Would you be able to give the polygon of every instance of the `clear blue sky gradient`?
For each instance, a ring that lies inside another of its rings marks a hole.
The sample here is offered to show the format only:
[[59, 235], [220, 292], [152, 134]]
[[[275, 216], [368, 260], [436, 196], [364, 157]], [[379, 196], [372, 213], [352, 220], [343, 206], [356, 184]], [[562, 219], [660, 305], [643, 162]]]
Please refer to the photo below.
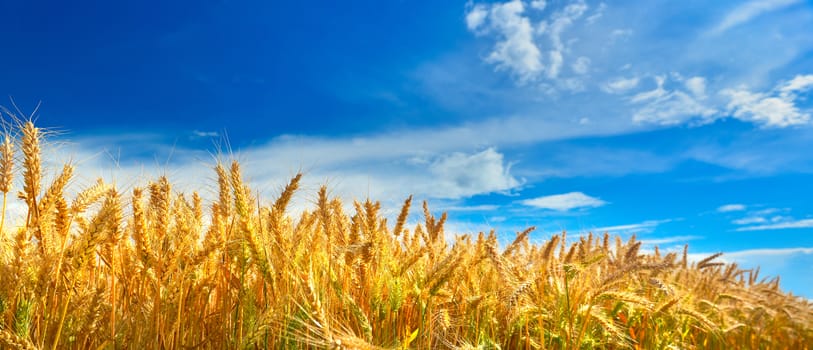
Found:
[[207, 154], [225, 139], [253, 170], [253, 180], [266, 190], [277, 189], [294, 170], [304, 169], [315, 182], [338, 185], [335, 194], [351, 198], [377, 195], [395, 209], [410, 192], [451, 215], [449, 229], [467, 233], [495, 227], [507, 240], [528, 224], [539, 227], [533, 238], [542, 240], [557, 232], [609, 231], [646, 240], [648, 248], [678, 249], [688, 242], [692, 253], [726, 252], [725, 258], [747, 266], [762, 265], [764, 273], [781, 275], [783, 288], [813, 299], [813, 120], [813, 3], [802, 0], [600, 2], [592, 1], [514, 1], [506, 2], [423, 1], [283, 2], [253, 1], [147, 1], [127, 3], [104, 1], [7, 1], [0, 4], [0, 95], [12, 97], [21, 109], [30, 112], [41, 101], [38, 125], [65, 131], [59, 138], [76, 141], [74, 148], [87, 167], [105, 174], [117, 162], [123, 171], [153, 166], [166, 157], [177, 178], [205, 170]]

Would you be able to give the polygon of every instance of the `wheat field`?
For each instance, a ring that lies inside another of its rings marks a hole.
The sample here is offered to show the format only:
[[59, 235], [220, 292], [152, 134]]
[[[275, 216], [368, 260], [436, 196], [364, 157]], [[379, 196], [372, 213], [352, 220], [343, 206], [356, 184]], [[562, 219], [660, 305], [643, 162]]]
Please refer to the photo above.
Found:
[[[501, 247], [494, 232], [464, 235], [444, 231], [445, 214], [436, 217], [424, 202], [422, 214], [409, 213], [413, 198], [407, 198], [394, 223], [384, 218], [380, 204], [370, 200], [352, 203], [352, 213], [322, 186], [313, 206], [296, 217], [285, 213], [303, 175], [293, 177], [277, 199], [256, 198], [244, 181], [239, 162], [218, 162], [213, 169], [217, 182], [190, 194], [176, 191], [165, 176], [125, 192], [101, 180], [68, 198], [66, 194], [75, 177], [73, 164], [66, 164], [51, 183], [43, 183], [42, 147], [44, 133], [31, 122], [20, 122], [5, 134], [0, 145], [0, 190], [4, 194], [0, 229], [0, 349], [594, 349], [809, 349], [813, 339], [813, 305], [806, 299], [781, 291], [778, 278], [764, 278], [755, 270], [719, 262], [719, 253], [698, 261], [687, 260], [687, 247], [682, 252], [644, 252], [635, 237], [625, 240], [600, 233], [568, 238], [564, 232], [538, 244], [528, 241], [533, 228], [518, 233], [512, 243]], [[28, 206], [19, 226], [6, 219], [6, 203], [14, 194]], [[198, 193], [217, 193], [215, 201], [204, 201]], [[420, 224], [407, 224], [422, 216]]]

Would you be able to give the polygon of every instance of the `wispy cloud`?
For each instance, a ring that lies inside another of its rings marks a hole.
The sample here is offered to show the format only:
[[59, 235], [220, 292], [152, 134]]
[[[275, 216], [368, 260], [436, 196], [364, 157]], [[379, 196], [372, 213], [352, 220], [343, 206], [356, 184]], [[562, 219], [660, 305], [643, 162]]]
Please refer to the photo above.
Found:
[[548, 209], [560, 211], [566, 211], [579, 208], [593, 208], [603, 206], [609, 203], [598, 198], [592, 197], [580, 192], [571, 192], [569, 193], [545, 196], [523, 200], [519, 203], [537, 208]]
[[493, 34], [498, 38], [493, 49], [486, 58], [487, 62], [495, 64], [497, 68], [507, 70], [517, 75], [520, 81], [527, 81], [536, 77], [544, 68], [542, 62], [542, 53], [534, 41], [534, 31], [530, 19], [524, 15], [525, 9], [524, 3], [518, 0], [488, 6], [481, 4], [474, 5], [466, 15], [467, 28], [479, 35]]
[[[813, 247], [790, 247], [786, 248], [762, 248], [728, 251], [723, 251], [723, 255], [716, 259], [728, 263], [734, 262], [743, 263], [747, 263], [753, 267], [759, 266], [764, 267], [769, 266], [782, 265], [786, 258], [798, 255], [808, 255], [813, 254]], [[695, 262], [699, 261], [718, 252], [696, 252], [688, 254], [688, 260]]]
[[608, 82], [602, 86], [602, 90], [608, 93], [616, 94], [625, 92], [630, 90], [636, 87], [639, 82], [639, 78], [635, 77], [629, 78], [617, 78], [612, 80]]
[[731, 11], [727, 13], [725, 17], [709, 32], [712, 34], [719, 34], [726, 31], [731, 28], [746, 23], [759, 16], [770, 12], [782, 9], [789, 6], [800, 2], [800, 0], [754, 0], [738, 6]]
[[746, 210], [746, 206], [743, 204], [727, 204], [721, 206], [716, 209], [717, 211], [722, 213], [729, 212], [743, 211]]
[[672, 219], [666, 219], [662, 220], [649, 220], [638, 223], [630, 224], [619, 225], [600, 227], [591, 230], [594, 232], [602, 233], [607, 232], [612, 234], [631, 233], [640, 234], [653, 232], [657, 226], [666, 223], [673, 221]]
[[724, 253], [724, 257], [744, 259], [759, 256], [783, 256], [799, 254], [813, 254], [813, 247], [796, 247], [792, 248], [779, 248], [753, 249], [728, 252]]
[[641, 106], [634, 111], [632, 120], [639, 123], [650, 123], [668, 126], [681, 124], [692, 120], [704, 123], [712, 121], [718, 112], [715, 108], [709, 106], [702, 101], [706, 95], [697, 93], [705, 91], [705, 85], [702, 77], [696, 77], [682, 89], [675, 88], [668, 90], [663, 87], [667, 79], [663, 76], [656, 76], [656, 89], [639, 93], [633, 96], [630, 101]]
[[683, 236], [676, 236], [659, 238], [641, 239], [640, 240], [643, 245], [648, 245], [652, 246], [657, 245], [662, 245], [678, 243], [683, 243], [694, 240], [702, 239], [703, 237], [699, 236], [689, 235], [685, 235]]
[[810, 121], [810, 113], [801, 109], [796, 103], [799, 98], [799, 94], [807, 91], [813, 88], [813, 75], [798, 75], [789, 81], [780, 83], [771, 91], [759, 93], [751, 92], [744, 88], [722, 90], [721, 94], [729, 98], [728, 109], [733, 117], [759, 124], [765, 127], [785, 127], [806, 124]]
[[773, 230], [792, 229], [809, 228], [813, 228], [813, 219], [804, 219], [800, 220], [793, 220], [781, 222], [762, 225], [758, 225], [741, 227], [737, 228], [736, 231], [758, 231]]
[[207, 131], [193, 130], [192, 135], [197, 138], [215, 138], [220, 136], [218, 132], [212, 131]]
[[487, 211], [492, 211], [499, 210], [501, 206], [495, 205], [484, 204], [484, 205], [459, 206], [442, 206], [436, 209], [443, 211], [456, 212], [464, 212]]
[[685, 157], [732, 170], [736, 177], [776, 175], [782, 173], [801, 173], [806, 174], [813, 173], [813, 152], [796, 152], [791, 150], [804, 149], [813, 143], [813, 128], [802, 126], [791, 130], [778, 128], [763, 129], [756, 132], [743, 133], [726, 140], [697, 140], [685, 153]]
[[[567, 5], [564, 9], [553, 14], [546, 31], [551, 41], [551, 47], [548, 53], [550, 63], [547, 72], [548, 78], [554, 78], [558, 77], [563, 61], [563, 57], [566, 47], [562, 40], [562, 36], [565, 30], [584, 14], [588, 7], [583, 1], [577, 1]], [[548, 22], [541, 22], [546, 24]]]
[[[507, 70], [517, 77], [521, 84], [537, 79], [543, 74], [550, 79], [558, 78], [564, 65], [568, 44], [563, 38], [564, 32], [583, 16], [589, 7], [582, 1], [576, 1], [553, 13], [548, 18], [539, 18], [542, 11], [548, 4], [544, 1], [533, 1], [528, 4], [530, 9], [526, 8], [526, 3], [518, 0], [487, 5], [483, 4], [469, 5], [466, 15], [466, 27], [478, 36], [492, 36], [495, 42], [492, 50], [485, 58], [486, 62], [493, 64], [500, 70]], [[589, 68], [590, 58], [582, 56], [574, 59], [571, 66], [576, 74], [585, 74]], [[574, 80], [565, 80], [564, 84], [572, 88], [578, 85]], [[548, 41], [540, 40], [544, 36]]]
[[750, 216], [752, 217], [747, 217], [733, 220], [732, 223], [736, 225], [747, 225], [760, 224], [768, 222], [766, 218], [758, 216]]

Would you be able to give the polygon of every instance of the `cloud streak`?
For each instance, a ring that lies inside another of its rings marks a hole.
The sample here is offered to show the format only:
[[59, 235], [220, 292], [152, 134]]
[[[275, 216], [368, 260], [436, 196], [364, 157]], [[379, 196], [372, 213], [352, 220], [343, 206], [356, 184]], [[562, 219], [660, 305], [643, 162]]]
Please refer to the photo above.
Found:
[[800, 220], [796, 220], [774, 223], [762, 225], [758, 225], [741, 227], [737, 228], [736, 231], [760, 231], [773, 230], [794, 229], [809, 228], [813, 228], [813, 219], [804, 219]]
[[589, 196], [581, 192], [571, 192], [569, 193], [545, 196], [523, 200], [520, 203], [524, 205], [542, 209], [548, 209], [558, 211], [567, 211], [575, 209], [588, 208], [594, 208], [606, 205], [608, 202], [595, 197]]
[[742, 4], [731, 11], [711, 30], [710, 34], [719, 34], [739, 25], [746, 23], [761, 15], [782, 9], [800, 2], [800, 0], [755, 0]]
[[606, 232], [612, 234], [632, 233], [636, 234], [649, 233], [654, 231], [657, 226], [673, 221], [672, 219], [665, 219], [663, 220], [649, 220], [638, 223], [619, 225], [600, 227], [592, 229], [592, 232], [602, 233]]
[[731, 212], [742, 211], [746, 210], [746, 206], [742, 204], [727, 204], [721, 206], [716, 209], [717, 211], [722, 213]]

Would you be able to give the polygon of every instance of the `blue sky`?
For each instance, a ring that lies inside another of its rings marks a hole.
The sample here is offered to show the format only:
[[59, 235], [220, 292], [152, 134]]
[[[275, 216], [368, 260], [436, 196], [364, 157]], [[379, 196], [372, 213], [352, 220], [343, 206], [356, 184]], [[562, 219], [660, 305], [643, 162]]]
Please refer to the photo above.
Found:
[[0, 95], [12, 97], [21, 110], [31, 112], [41, 100], [37, 124], [60, 131], [51, 159], [54, 164], [68, 155], [83, 170], [77, 186], [90, 183], [96, 175], [111, 178], [125, 188], [141, 183], [150, 175], [166, 173], [185, 189], [211, 179], [212, 154], [219, 148], [232, 150], [263, 197], [271, 200], [292, 173], [305, 170], [307, 180], [299, 205], [309, 206], [319, 185], [328, 184], [336, 197], [380, 199], [392, 214], [410, 193], [429, 201], [432, 209], [450, 211], [449, 231], [464, 233], [496, 228], [506, 241], [529, 224], [539, 227], [532, 238], [542, 240], [564, 229], [572, 234], [609, 231], [626, 237], [635, 232], [650, 248], [677, 249], [687, 242], [697, 257], [723, 250], [725, 260], [761, 266], [764, 274], [781, 274], [784, 288], [813, 299], [813, 151], [813, 3], [797, 0], [600, 2], [599, 1], [369, 1], [309, 3], [250, 1], [141, 2], [130, 4], [99, 1], [62, 2], [34, 1], [0, 3]]

